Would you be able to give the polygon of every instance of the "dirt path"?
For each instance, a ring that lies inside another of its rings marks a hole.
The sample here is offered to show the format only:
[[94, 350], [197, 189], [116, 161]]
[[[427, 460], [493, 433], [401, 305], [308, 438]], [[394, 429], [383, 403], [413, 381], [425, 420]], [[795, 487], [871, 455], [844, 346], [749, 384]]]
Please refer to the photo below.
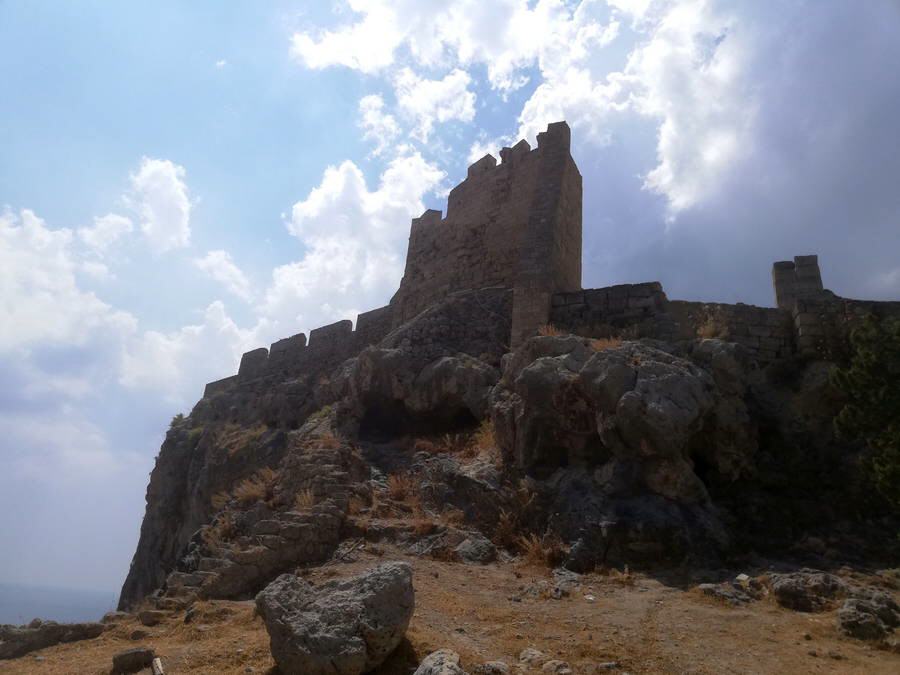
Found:
[[[459, 652], [467, 669], [494, 659], [514, 665], [523, 649], [530, 647], [571, 664], [576, 673], [625, 672], [634, 674], [823, 673], [890, 675], [900, 672], [900, 656], [839, 635], [833, 613], [805, 614], [786, 610], [766, 599], [741, 608], [728, 607], [695, 591], [668, 586], [653, 578], [586, 575], [568, 596], [555, 599], [546, 595], [551, 580], [548, 571], [504, 563], [480, 567], [395, 555], [361, 553], [356, 561], [311, 570], [307, 575], [312, 581], [351, 574], [388, 559], [407, 559], [414, 566], [417, 607], [405, 642], [379, 673], [383, 675], [408, 674], [418, 659], [437, 648], [448, 647]], [[185, 626], [182, 611], [158, 627], [144, 628], [131, 619], [95, 640], [55, 647], [14, 661], [0, 662], [0, 673], [108, 673], [114, 652], [146, 643], [166, 659], [167, 673], [269, 673], [273, 665], [263, 624], [253, 617], [252, 602], [204, 602], [197, 620]], [[136, 629], [148, 631], [148, 637], [134, 642], [128, 636]], [[597, 670], [597, 664], [617, 663], [618, 671]]]

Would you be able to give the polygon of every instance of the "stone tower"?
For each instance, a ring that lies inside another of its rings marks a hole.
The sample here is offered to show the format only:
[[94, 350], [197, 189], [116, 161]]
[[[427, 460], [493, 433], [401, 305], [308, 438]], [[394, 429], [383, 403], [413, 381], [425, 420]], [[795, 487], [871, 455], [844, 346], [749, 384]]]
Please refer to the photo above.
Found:
[[551, 124], [537, 136], [538, 146], [535, 150], [524, 140], [500, 151], [501, 163], [489, 154], [469, 166], [466, 179], [450, 191], [446, 217], [432, 209], [412, 221], [405, 271], [400, 287], [390, 303], [393, 326], [398, 326], [453, 292], [497, 286], [513, 290], [510, 345], [514, 346], [548, 322], [552, 293], [581, 289], [582, 225], [582, 178], [570, 154], [570, 129], [564, 121]]
[[781, 309], [792, 310], [797, 299], [802, 299], [818, 296], [823, 290], [823, 285], [817, 255], [809, 255], [805, 256], [795, 256], [793, 261], [781, 261], [774, 263], [772, 271], [773, 282], [777, 307]]

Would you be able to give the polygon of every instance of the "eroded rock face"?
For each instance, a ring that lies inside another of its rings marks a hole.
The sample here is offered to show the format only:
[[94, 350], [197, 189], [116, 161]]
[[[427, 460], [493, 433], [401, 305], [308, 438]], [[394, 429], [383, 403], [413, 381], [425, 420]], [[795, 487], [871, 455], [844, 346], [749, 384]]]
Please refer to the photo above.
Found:
[[405, 563], [395, 562], [382, 565], [350, 579], [338, 580], [315, 586], [294, 575], [288, 574], [280, 576], [256, 596], [256, 604], [269, 632], [273, 657], [283, 672], [313, 675], [359, 675], [380, 665], [403, 639], [414, 609], [414, 598], [411, 567]]
[[[694, 457], [702, 455], [720, 471], [736, 478], [748, 464], [755, 447], [756, 435], [742, 398], [739, 365], [730, 363], [723, 344], [709, 340], [710, 361], [720, 364], [722, 387], [715, 376], [691, 361], [638, 342], [626, 342], [620, 347], [595, 351], [588, 340], [573, 336], [532, 338], [508, 359], [501, 382], [492, 394], [492, 415], [502, 449], [522, 469], [540, 475], [571, 464], [599, 468], [601, 481], [609, 483], [611, 489], [636, 493], [641, 488], [680, 503], [699, 503], [708, 499], [706, 489], [694, 470]], [[639, 485], [622, 485], [635, 478]]]
[[[406, 429], [451, 427], [459, 420], [480, 420], [487, 414], [490, 391], [499, 378], [499, 372], [487, 363], [466, 354], [441, 357], [422, 366], [420, 360], [397, 348], [369, 348], [361, 353], [346, 372], [349, 409], [362, 421], [362, 432], [401, 433]], [[367, 419], [375, 424], [376, 428], [367, 428]]]
[[846, 600], [838, 613], [838, 624], [842, 631], [852, 637], [867, 640], [880, 640], [884, 638], [900, 625], [900, 605], [888, 594], [882, 591], [869, 590], [855, 593], [853, 597]]
[[780, 605], [797, 611], [810, 612], [817, 612], [827, 610], [835, 600], [846, 595], [848, 590], [846, 584], [840, 579], [832, 574], [810, 570], [802, 570], [797, 572], [784, 574], [775, 574], [770, 577], [771, 588], [776, 600]]
[[503, 377], [492, 393], [492, 416], [496, 437], [508, 462], [541, 479], [548, 501], [549, 527], [573, 544], [570, 568], [584, 571], [599, 561], [674, 560], [693, 552], [701, 557], [725, 548], [729, 538], [697, 470], [698, 464], [730, 481], [747, 470], [756, 447], [756, 433], [745, 404], [744, 365], [734, 347], [711, 339], [695, 346], [698, 363], [643, 342], [625, 342], [621, 346], [597, 351], [590, 340], [573, 336], [532, 338], [505, 359]]
[[107, 627], [102, 623], [81, 623], [63, 624], [52, 621], [42, 621], [37, 619], [24, 626], [0, 625], [0, 659], [13, 659], [31, 652], [61, 643], [65, 643], [95, 638], [102, 634]]

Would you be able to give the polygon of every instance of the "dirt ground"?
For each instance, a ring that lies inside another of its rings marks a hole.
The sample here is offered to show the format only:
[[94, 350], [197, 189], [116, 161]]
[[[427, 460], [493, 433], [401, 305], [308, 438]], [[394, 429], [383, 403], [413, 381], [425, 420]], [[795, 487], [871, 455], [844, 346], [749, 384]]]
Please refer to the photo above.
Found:
[[[576, 674], [601, 672], [713, 674], [740, 673], [823, 673], [900, 674], [900, 655], [839, 634], [833, 612], [808, 614], [782, 609], [769, 598], [737, 609], [671, 582], [644, 575], [584, 575], [581, 587], [558, 600], [534, 591], [550, 578], [549, 571], [516, 563], [500, 563], [479, 567], [400, 555], [388, 550], [379, 555], [360, 551], [357, 560], [332, 564], [306, 572], [311, 581], [349, 575], [389, 559], [407, 559], [413, 566], [417, 606], [404, 643], [376, 673], [388, 675], [410, 674], [419, 660], [435, 649], [447, 647], [460, 653], [465, 670], [495, 659], [515, 666], [520, 652], [528, 646], [569, 663]], [[266, 631], [251, 602], [210, 601], [198, 604], [198, 615], [191, 624], [184, 624], [184, 611], [173, 613], [167, 621], [153, 628], [142, 627], [135, 618], [123, 621], [97, 639], [49, 648], [12, 661], [0, 662], [0, 673], [108, 674], [114, 652], [138, 646], [150, 646], [162, 657], [167, 674], [275, 673]], [[134, 641], [129, 637], [135, 629], [148, 632], [145, 637]], [[612, 671], [597, 666], [615, 662]], [[857, 574], [855, 581], [872, 581]]]

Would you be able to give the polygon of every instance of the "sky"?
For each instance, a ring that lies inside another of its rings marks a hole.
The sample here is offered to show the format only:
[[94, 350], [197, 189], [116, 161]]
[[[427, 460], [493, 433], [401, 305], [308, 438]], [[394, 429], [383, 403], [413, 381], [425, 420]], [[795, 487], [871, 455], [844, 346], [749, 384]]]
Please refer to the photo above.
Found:
[[401, 278], [410, 220], [429, 208], [445, 209], [447, 193], [474, 160], [564, 119], [572, 126], [573, 154], [584, 179], [584, 287], [660, 280], [670, 298], [772, 305], [771, 262], [817, 252], [826, 287], [845, 297], [900, 300], [900, 0], [401, 0], [132, 2], [0, 0], [0, 582], [87, 589], [119, 589], [137, 542], [148, 476], [171, 416], [191, 410], [205, 383], [235, 373], [241, 352], [386, 304]]

